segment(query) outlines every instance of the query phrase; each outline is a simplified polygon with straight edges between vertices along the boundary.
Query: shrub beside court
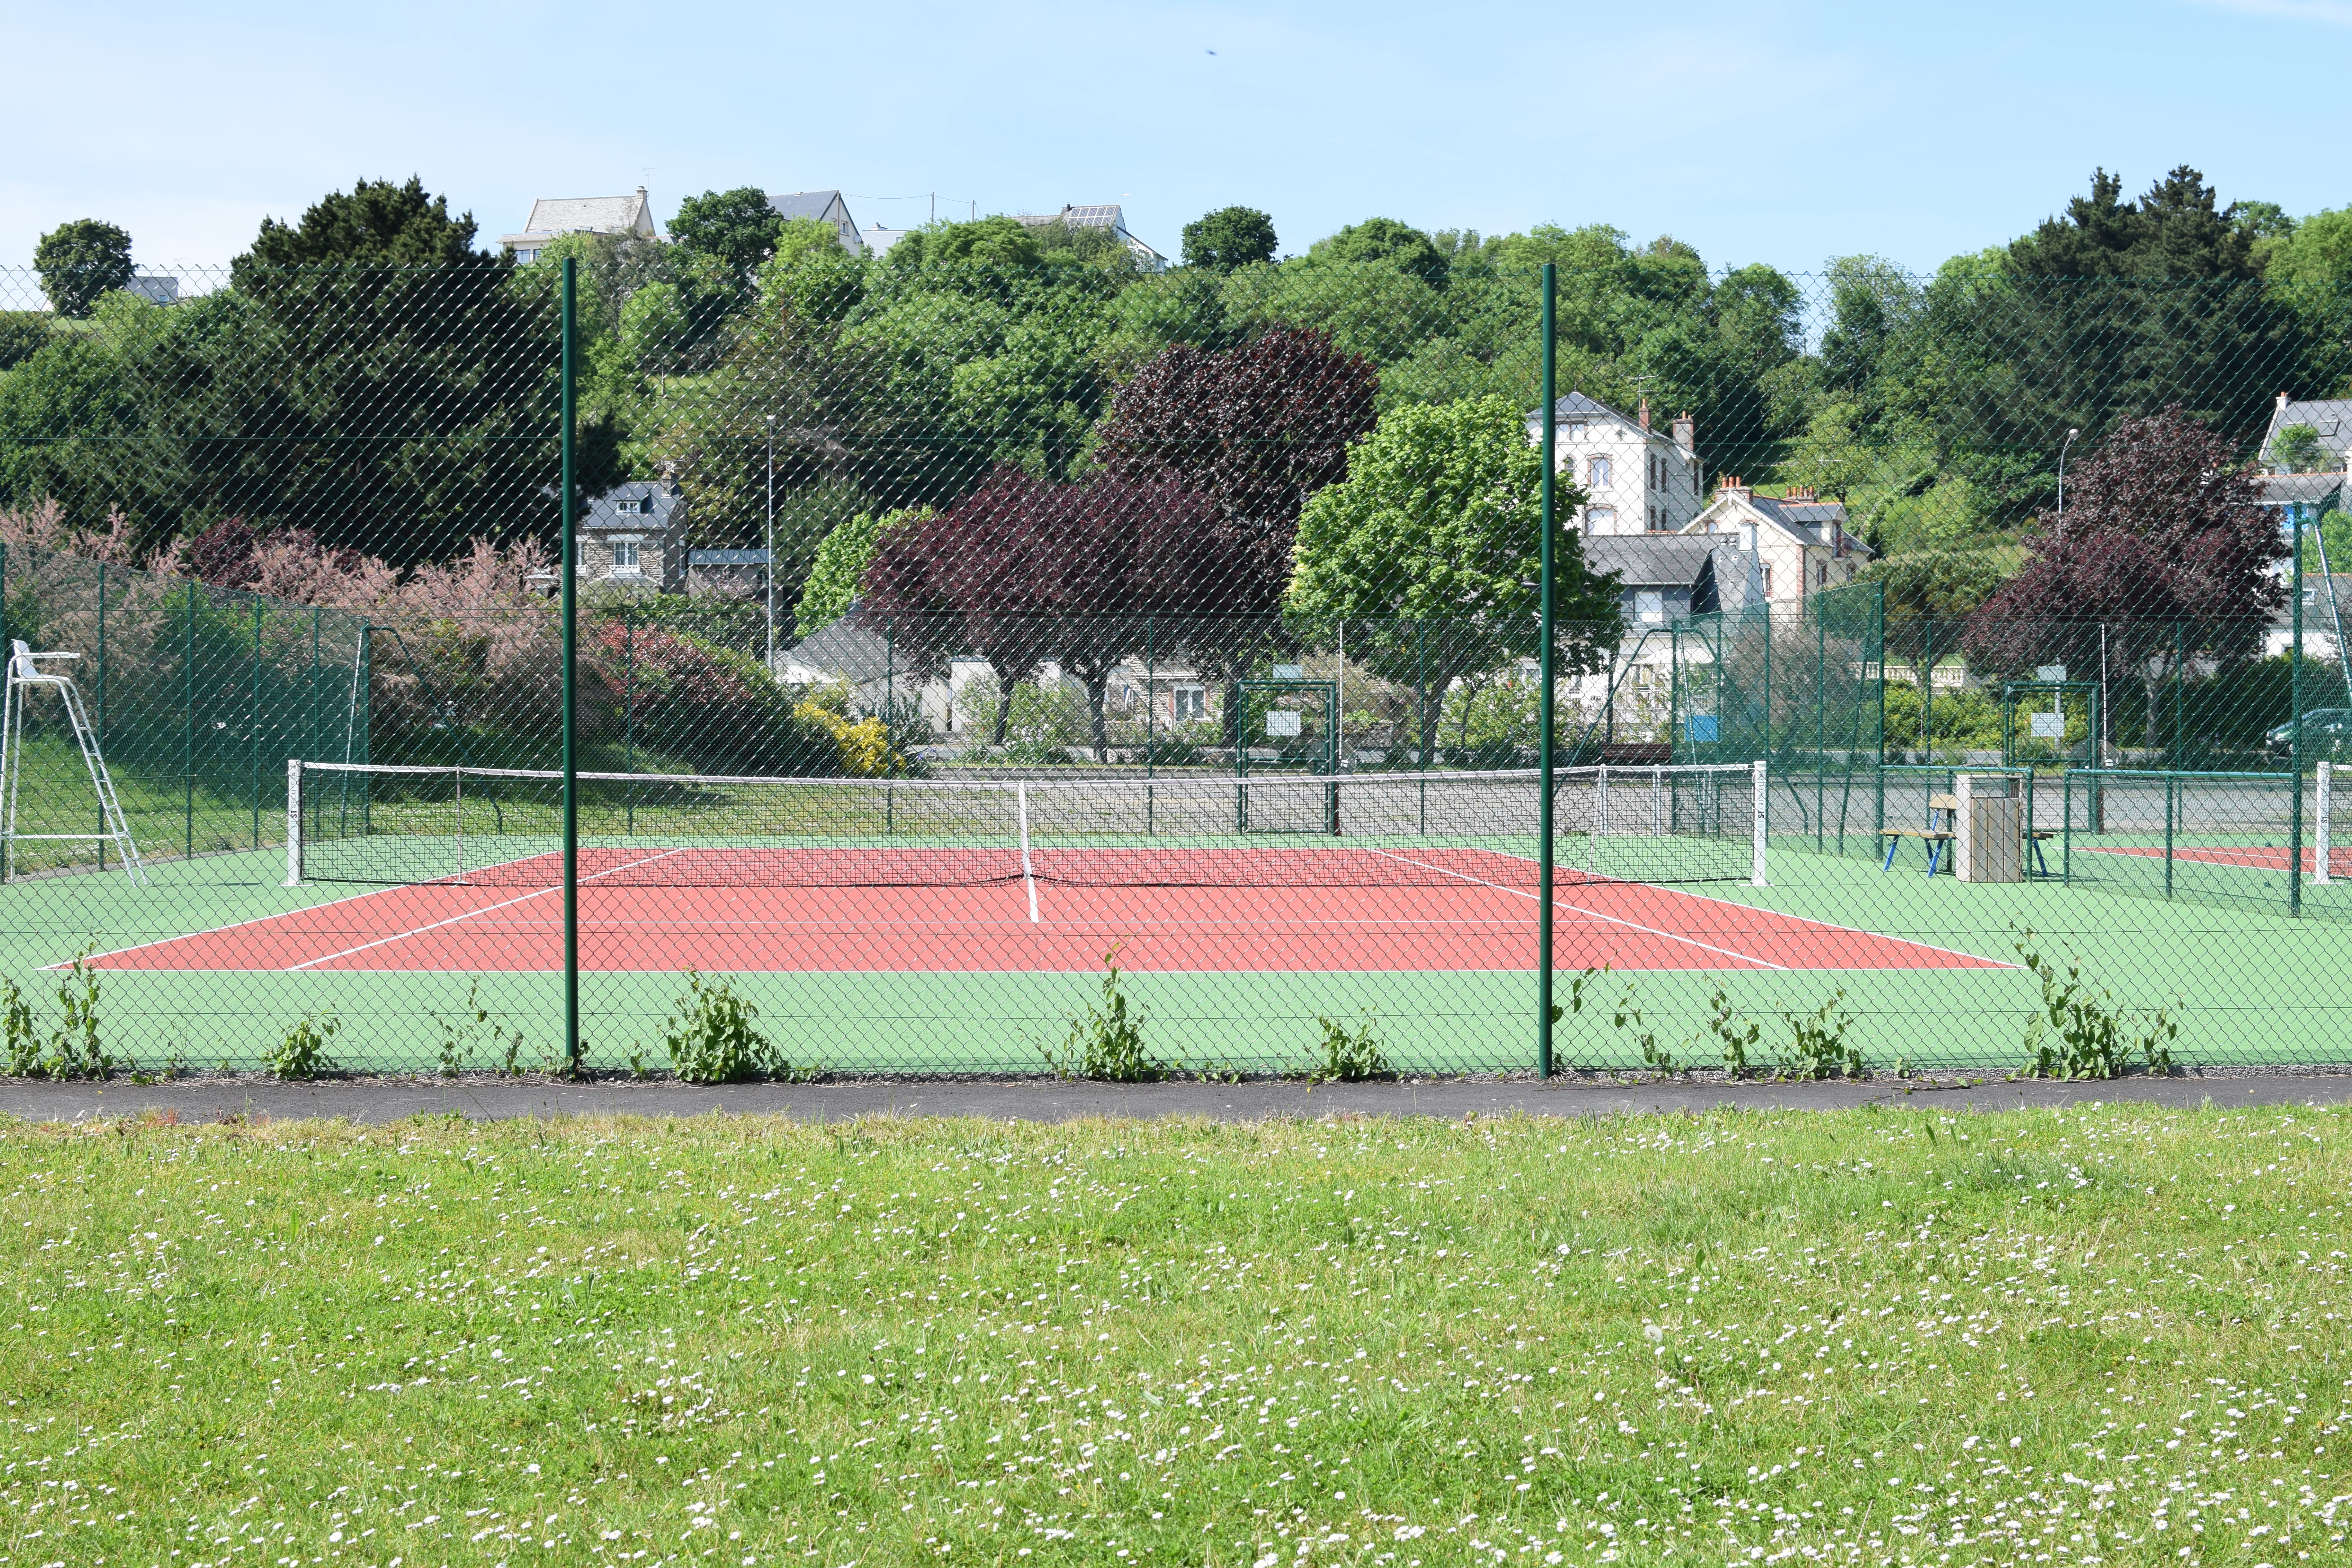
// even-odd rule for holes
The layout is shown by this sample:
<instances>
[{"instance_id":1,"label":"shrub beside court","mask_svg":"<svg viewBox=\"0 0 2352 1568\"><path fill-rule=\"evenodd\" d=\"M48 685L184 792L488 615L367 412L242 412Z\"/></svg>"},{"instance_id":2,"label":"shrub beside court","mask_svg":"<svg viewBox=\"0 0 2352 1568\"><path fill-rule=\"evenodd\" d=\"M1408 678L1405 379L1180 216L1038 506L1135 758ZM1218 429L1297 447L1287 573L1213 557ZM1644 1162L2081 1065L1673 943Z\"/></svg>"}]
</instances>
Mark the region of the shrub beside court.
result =
<instances>
[{"instance_id":1,"label":"shrub beside court","mask_svg":"<svg viewBox=\"0 0 2352 1568\"><path fill-rule=\"evenodd\" d=\"M1689 1120L1020 1126L885 1120L820 1128L765 1121L0 1127L0 1247L13 1289L0 1469L0 1552L15 1563L545 1562L1375 1563L1702 1562L2246 1563L2340 1560L2346 1549L2346 1111L2193 1113L2101 1106L2054 1113L1948 1117L1932 1110Z\"/></svg>"}]
</instances>

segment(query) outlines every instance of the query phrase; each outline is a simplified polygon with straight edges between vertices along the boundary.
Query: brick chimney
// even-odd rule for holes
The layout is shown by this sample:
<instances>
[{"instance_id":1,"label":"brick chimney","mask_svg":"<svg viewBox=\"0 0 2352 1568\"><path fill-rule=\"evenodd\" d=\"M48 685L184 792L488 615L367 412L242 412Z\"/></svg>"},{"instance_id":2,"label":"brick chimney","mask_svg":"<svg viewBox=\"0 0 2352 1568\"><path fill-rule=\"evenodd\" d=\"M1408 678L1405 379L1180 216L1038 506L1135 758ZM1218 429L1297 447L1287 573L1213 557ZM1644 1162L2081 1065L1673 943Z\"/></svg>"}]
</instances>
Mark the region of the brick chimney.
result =
<instances>
[{"instance_id":1,"label":"brick chimney","mask_svg":"<svg viewBox=\"0 0 2352 1568\"><path fill-rule=\"evenodd\" d=\"M1689 412L1685 411L1674 419L1672 429L1674 441L1685 455L1695 455L1695 421Z\"/></svg>"},{"instance_id":2,"label":"brick chimney","mask_svg":"<svg viewBox=\"0 0 2352 1568\"><path fill-rule=\"evenodd\" d=\"M2276 395L2275 407L2280 414L2284 414L2289 401L2288 393L2282 391Z\"/></svg>"},{"instance_id":3,"label":"brick chimney","mask_svg":"<svg viewBox=\"0 0 2352 1568\"><path fill-rule=\"evenodd\" d=\"M1752 500L1752 487L1746 485L1738 476L1725 476L1718 479L1717 493L1719 497L1725 495L1736 495L1744 501Z\"/></svg>"},{"instance_id":4,"label":"brick chimney","mask_svg":"<svg viewBox=\"0 0 2352 1568\"><path fill-rule=\"evenodd\" d=\"M1818 502L1818 492L1815 487L1790 486L1782 499L1794 505Z\"/></svg>"},{"instance_id":5,"label":"brick chimney","mask_svg":"<svg viewBox=\"0 0 2352 1568\"><path fill-rule=\"evenodd\" d=\"M1646 432L1652 428L1652 418L1649 400L1645 393L1640 396L1638 413L1639 422L1642 429Z\"/></svg>"}]
</instances>

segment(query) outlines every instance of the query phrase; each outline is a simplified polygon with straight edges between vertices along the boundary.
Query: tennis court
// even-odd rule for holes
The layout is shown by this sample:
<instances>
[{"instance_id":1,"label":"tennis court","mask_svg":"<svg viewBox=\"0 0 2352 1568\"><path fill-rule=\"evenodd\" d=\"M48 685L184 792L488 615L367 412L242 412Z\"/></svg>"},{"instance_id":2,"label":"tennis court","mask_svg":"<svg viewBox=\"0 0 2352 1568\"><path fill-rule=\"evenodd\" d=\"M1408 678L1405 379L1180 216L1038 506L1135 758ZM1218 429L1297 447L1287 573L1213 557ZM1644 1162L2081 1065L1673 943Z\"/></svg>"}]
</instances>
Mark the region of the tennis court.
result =
<instances>
[{"instance_id":1,"label":"tennis court","mask_svg":"<svg viewBox=\"0 0 2352 1568\"><path fill-rule=\"evenodd\" d=\"M1138 972L1244 973L1528 971L1537 963L1537 867L1526 858L1484 850L1279 847L1038 851L1026 875L992 877L998 849L601 848L583 853L580 953L583 969L605 973L1088 972L1118 942L1122 967ZM387 888L105 954L101 967L197 971L552 972L562 963L559 859L540 856L471 871L465 879ZM1944 969L1999 966L1982 958L1679 889L1570 872L1556 897L1556 948L1562 966L1650 970Z\"/></svg>"}]
</instances>

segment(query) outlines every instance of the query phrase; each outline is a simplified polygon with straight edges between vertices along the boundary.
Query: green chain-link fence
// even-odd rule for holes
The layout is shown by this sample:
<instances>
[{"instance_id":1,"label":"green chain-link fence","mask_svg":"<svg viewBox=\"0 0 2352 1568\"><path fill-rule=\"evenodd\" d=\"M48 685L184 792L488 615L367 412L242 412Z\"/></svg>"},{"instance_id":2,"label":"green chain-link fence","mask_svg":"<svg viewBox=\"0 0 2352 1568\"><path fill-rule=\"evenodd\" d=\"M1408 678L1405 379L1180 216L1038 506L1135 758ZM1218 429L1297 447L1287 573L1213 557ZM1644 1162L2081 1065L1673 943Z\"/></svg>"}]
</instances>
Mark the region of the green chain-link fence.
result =
<instances>
[{"instance_id":1,"label":"green chain-link fence","mask_svg":"<svg viewBox=\"0 0 2352 1568\"><path fill-rule=\"evenodd\" d=\"M740 275L663 243L574 237L537 264L189 273L169 306L116 293L60 315L28 274L0 274L0 538L7 634L74 681L122 816L115 833L56 685L18 680L0 960L36 1005L12 1067L80 1071L51 994L95 984L105 1053L127 1071L266 1066L300 1019L332 1020L330 1058L350 1070L478 1071L566 1066L569 984L586 1070L659 1073L756 1035L749 1066L800 1073L1299 1069L1345 1030L1402 1070L1527 1070L1538 1061L1539 974L1557 973L1556 1064L1569 1069L2095 1067L2093 1021L2203 1064L2339 1061L2346 876L2332 778L2352 730L2340 621L2346 367L2332 303L2242 284L1700 271L1662 256L1558 271L1548 421L1542 277L1479 261L1153 269L1072 237L1028 264L977 264L922 242L879 258L799 244ZM1556 454L1552 820L1545 823L1541 483L1546 440ZM566 937L564 613L572 600L576 916ZM2073 950L2083 988L2035 974L2024 956ZM568 372L561 276L576 276ZM1558 869L1544 951L1546 847Z\"/></svg>"}]
</instances>

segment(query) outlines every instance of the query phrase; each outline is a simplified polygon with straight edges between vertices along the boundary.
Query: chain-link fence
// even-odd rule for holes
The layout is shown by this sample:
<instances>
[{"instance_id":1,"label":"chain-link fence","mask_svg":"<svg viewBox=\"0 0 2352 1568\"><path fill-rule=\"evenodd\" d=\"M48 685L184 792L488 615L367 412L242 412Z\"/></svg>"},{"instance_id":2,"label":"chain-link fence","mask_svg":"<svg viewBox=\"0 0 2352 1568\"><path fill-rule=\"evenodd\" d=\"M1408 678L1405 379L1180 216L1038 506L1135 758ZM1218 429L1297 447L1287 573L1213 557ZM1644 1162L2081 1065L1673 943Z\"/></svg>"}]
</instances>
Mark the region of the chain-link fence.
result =
<instances>
[{"instance_id":1,"label":"chain-link fence","mask_svg":"<svg viewBox=\"0 0 2352 1568\"><path fill-rule=\"evenodd\" d=\"M2073 280L1844 263L1820 278L1704 270L1670 250L1563 265L1547 279L1465 251L1448 259L1153 270L1078 235L1019 265L959 252L961 226L876 258L791 237L749 269L660 242L572 236L538 261L184 274L171 303L118 291L54 309L32 274L0 274L0 605L29 656L10 664L0 908L10 1070L530 1070L868 1072L1528 1070L1550 972L1560 1068L1754 1071L2334 1062L2351 984L2337 952L2347 875L2332 779L2352 731L2341 614L2352 416L2335 295L2240 282Z\"/></svg>"}]
</instances>

